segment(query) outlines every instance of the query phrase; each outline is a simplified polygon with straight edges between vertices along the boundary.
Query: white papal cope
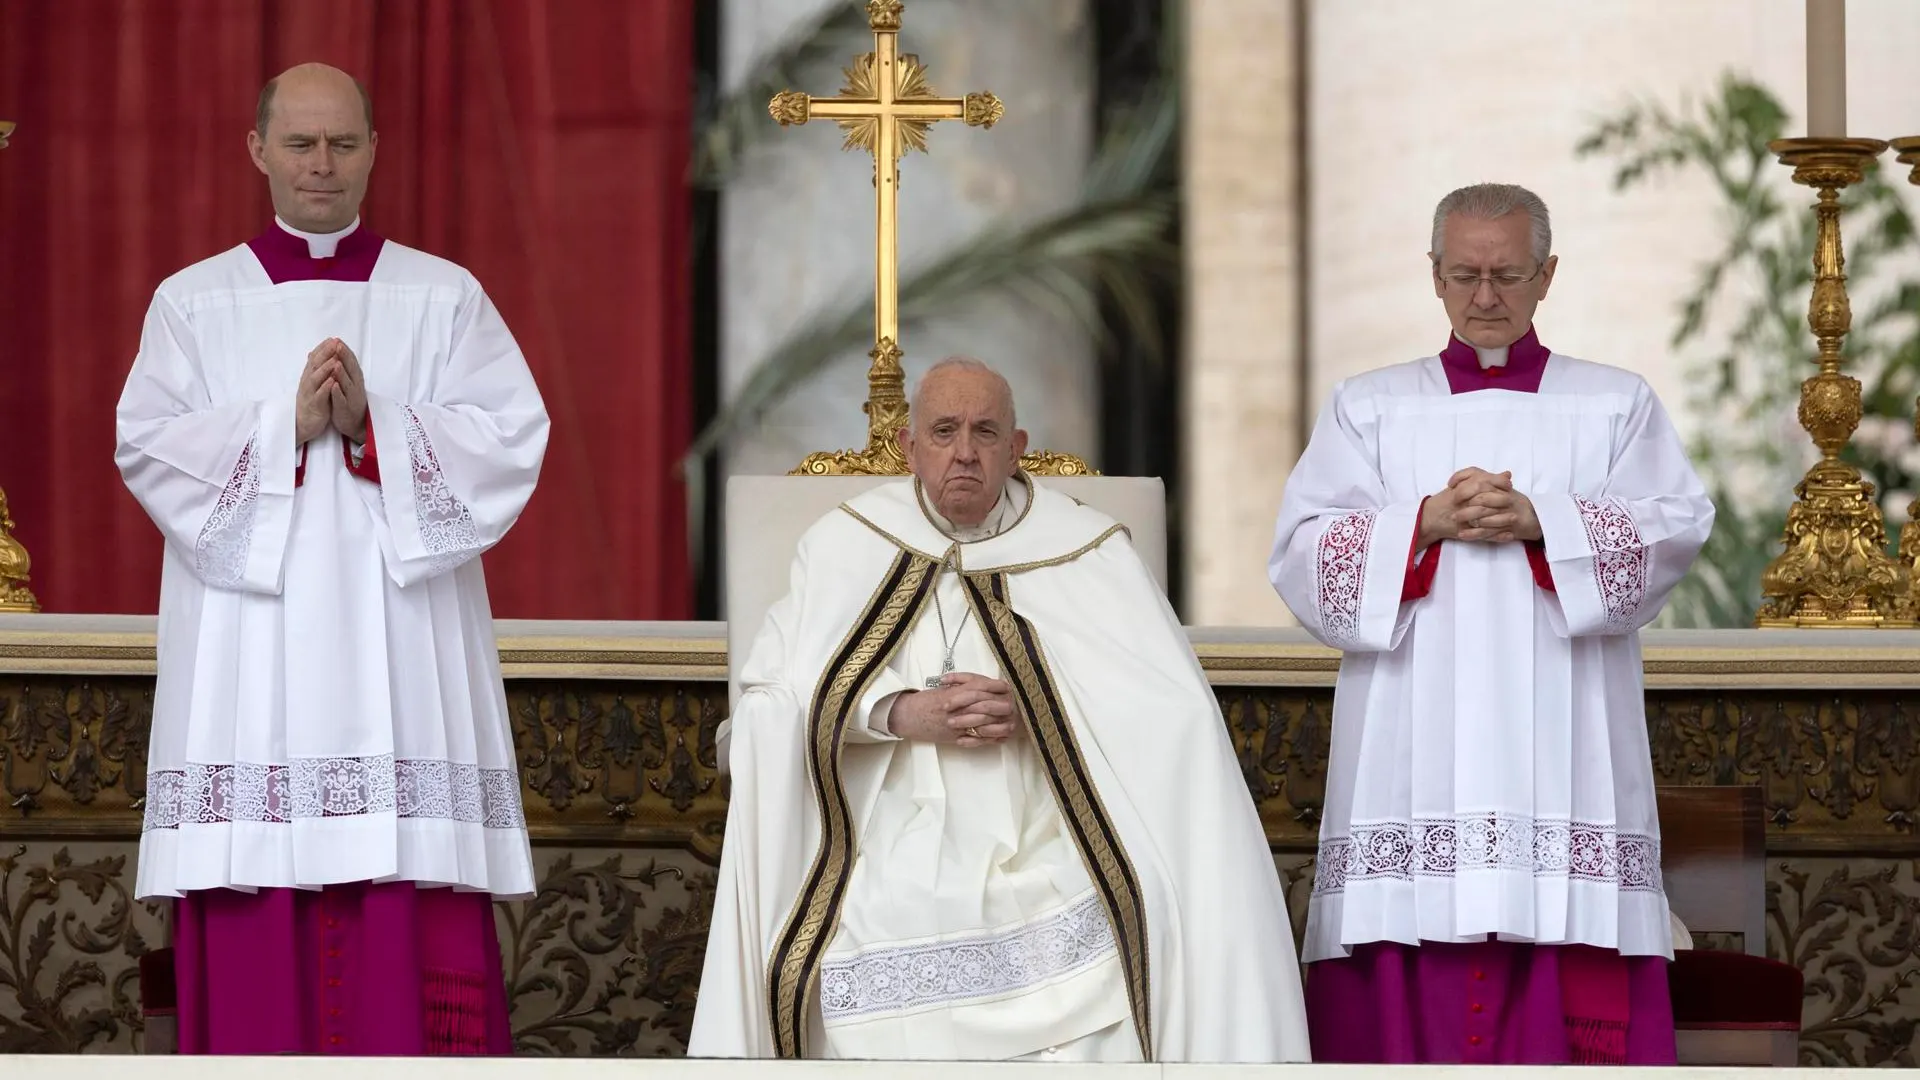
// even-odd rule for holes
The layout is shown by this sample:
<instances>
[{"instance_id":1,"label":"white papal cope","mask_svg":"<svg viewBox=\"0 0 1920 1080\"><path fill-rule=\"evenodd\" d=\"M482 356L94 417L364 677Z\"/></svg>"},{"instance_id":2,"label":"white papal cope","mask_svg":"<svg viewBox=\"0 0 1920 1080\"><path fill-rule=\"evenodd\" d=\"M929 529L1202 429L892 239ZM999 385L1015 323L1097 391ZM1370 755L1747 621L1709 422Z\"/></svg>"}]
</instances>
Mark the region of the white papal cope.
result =
<instances>
[{"instance_id":1,"label":"white papal cope","mask_svg":"<svg viewBox=\"0 0 1920 1080\"><path fill-rule=\"evenodd\" d=\"M741 672L741 694L722 747L734 779L718 893L690 1051L694 1056L1233 1061L1306 1060L1307 1044L1298 972L1283 892L1213 694L1169 605L1116 522L1038 483L1019 478L981 530L960 532L928 510L914 481L884 484L827 515L804 536L793 566L791 590L770 612ZM950 643L958 670L1006 679L1027 722L1025 732L1002 745L974 749L894 739L882 718L893 697L939 676Z\"/></svg>"}]
</instances>

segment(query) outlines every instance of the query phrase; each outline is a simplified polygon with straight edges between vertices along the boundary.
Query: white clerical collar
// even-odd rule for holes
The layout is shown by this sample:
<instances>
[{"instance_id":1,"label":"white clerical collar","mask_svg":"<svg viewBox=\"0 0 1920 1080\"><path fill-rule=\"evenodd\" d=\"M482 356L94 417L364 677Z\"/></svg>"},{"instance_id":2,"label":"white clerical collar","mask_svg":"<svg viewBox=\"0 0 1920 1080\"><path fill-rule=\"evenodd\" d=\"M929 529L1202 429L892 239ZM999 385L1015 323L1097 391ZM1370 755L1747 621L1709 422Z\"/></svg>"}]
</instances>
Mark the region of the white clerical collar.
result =
<instances>
[{"instance_id":1,"label":"white clerical collar","mask_svg":"<svg viewBox=\"0 0 1920 1080\"><path fill-rule=\"evenodd\" d=\"M1471 346L1476 353L1481 370L1496 368L1504 368L1508 361L1511 345L1494 348L1485 348L1477 346Z\"/></svg>"},{"instance_id":2,"label":"white clerical collar","mask_svg":"<svg viewBox=\"0 0 1920 1080\"><path fill-rule=\"evenodd\" d=\"M1006 481L999 499L980 524L969 528L958 527L921 498L921 504L929 519L948 538L963 543L977 542L997 535L1019 519L1029 496L1025 483L1017 476Z\"/></svg>"},{"instance_id":3,"label":"white clerical collar","mask_svg":"<svg viewBox=\"0 0 1920 1080\"><path fill-rule=\"evenodd\" d=\"M323 234L311 233L296 229L276 215L275 224L289 235L306 240L311 258L332 258L342 240L356 231L361 222L357 216L350 225L336 232Z\"/></svg>"}]
</instances>

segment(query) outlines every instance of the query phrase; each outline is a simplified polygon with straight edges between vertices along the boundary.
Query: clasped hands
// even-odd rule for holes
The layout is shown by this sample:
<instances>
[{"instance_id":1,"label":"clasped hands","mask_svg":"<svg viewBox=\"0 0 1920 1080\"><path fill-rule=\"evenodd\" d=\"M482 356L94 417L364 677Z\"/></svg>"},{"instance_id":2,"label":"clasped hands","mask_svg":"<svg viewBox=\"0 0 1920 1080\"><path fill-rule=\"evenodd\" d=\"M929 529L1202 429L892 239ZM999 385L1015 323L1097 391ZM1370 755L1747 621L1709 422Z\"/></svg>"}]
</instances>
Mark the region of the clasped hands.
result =
<instances>
[{"instance_id":1,"label":"clasped hands","mask_svg":"<svg viewBox=\"0 0 1920 1080\"><path fill-rule=\"evenodd\" d=\"M330 337L311 350L300 379L296 399L296 442L302 445L321 435L330 425L356 445L365 441L367 406L363 375L355 353L339 339Z\"/></svg>"},{"instance_id":2,"label":"clasped hands","mask_svg":"<svg viewBox=\"0 0 1920 1080\"><path fill-rule=\"evenodd\" d=\"M886 721L893 735L909 740L953 744L963 749L1003 743L1018 730L1018 712L1007 682L972 673L956 672L947 674L936 689L904 693L895 699Z\"/></svg>"},{"instance_id":3,"label":"clasped hands","mask_svg":"<svg viewBox=\"0 0 1920 1080\"><path fill-rule=\"evenodd\" d=\"M1542 536L1539 520L1530 499L1513 489L1511 472L1491 473L1472 466L1455 473L1444 490L1425 500L1418 525L1419 548L1448 539L1483 542L1538 541Z\"/></svg>"}]
</instances>

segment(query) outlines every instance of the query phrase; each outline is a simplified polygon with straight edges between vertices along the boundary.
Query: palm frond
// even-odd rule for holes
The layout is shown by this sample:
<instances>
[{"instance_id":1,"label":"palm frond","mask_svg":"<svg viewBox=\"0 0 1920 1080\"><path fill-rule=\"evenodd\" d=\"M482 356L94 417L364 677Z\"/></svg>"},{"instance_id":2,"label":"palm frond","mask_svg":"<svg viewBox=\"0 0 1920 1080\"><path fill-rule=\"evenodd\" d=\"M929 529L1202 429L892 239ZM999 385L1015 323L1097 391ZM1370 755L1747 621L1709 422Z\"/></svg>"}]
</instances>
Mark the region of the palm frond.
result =
<instances>
[{"instance_id":1,"label":"palm frond","mask_svg":"<svg viewBox=\"0 0 1920 1080\"><path fill-rule=\"evenodd\" d=\"M929 318L967 308L991 297L1010 299L1080 326L1096 338L1111 331L1101 317L1101 301L1110 300L1123 331L1147 344L1152 359L1163 339L1155 311L1154 288L1178 274L1178 252L1168 238L1176 213L1177 137L1180 107L1177 74L1166 72L1113 121L1086 169L1079 203L1030 225L986 230L901 280L898 303L903 336ZM682 464L685 469L778 405L789 393L831 363L864 351L871 341L871 301L864 296L816 316L768 353L733 397L694 439ZM831 52L827 46L794 44L762 65L758 88L737 94L756 110L750 118L745 104L721 109L762 133L772 128L764 113L764 99L791 79L789 72ZM713 137L714 176L721 176L748 137L718 132ZM821 35L844 30L848 12L839 10L821 23Z\"/></svg>"},{"instance_id":2,"label":"palm frond","mask_svg":"<svg viewBox=\"0 0 1920 1080\"><path fill-rule=\"evenodd\" d=\"M868 25L863 4L850 0L826 9L817 20L799 29L754 62L751 70L732 91L716 98L707 113L697 120L691 179L695 188L718 189L732 175L751 147L779 130L767 113L769 99L782 90L806 90L807 79L816 78L825 66L843 63L862 50Z\"/></svg>"},{"instance_id":3,"label":"palm frond","mask_svg":"<svg viewBox=\"0 0 1920 1080\"><path fill-rule=\"evenodd\" d=\"M1164 192L1121 201L1077 206L1029 227L986 231L902 281L899 298L902 332L931 318L999 294L1040 306L1081 322L1093 334L1101 333L1099 284L1105 282L1120 297L1144 297L1152 283L1177 269L1177 252L1165 237L1175 211L1173 194ZM789 392L835 360L859 352L872 341L871 302L864 299L823 313L775 348L688 449L687 461L697 460L777 405Z\"/></svg>"}]
</instances>

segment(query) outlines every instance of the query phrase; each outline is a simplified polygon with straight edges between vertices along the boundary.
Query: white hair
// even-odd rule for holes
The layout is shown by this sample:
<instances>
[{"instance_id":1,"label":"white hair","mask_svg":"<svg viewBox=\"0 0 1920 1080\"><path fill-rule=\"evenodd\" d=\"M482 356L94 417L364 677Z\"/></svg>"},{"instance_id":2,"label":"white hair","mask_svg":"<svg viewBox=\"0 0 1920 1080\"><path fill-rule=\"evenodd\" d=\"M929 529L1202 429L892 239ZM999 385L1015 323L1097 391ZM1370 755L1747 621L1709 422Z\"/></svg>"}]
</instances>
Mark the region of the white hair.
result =
<instances>
[{"instance_id":1,"label":"white hair","mask_svg":"<svg viewBox=\"0 0 1920 1080\"><path fill-rule=\"evenodd\" d=\"M1000 394L1006 404L1010 428L1017 426L1013 393L1009 382L996 370L981 360L963 356L951 356L936 362L918 381L911 403L910 421L915 434L919 432L924 409L924 399L927 386L938 375L945 372L972 372L987 375L998 384Z\"/></svg>"},{"instance_id":2,"label":"white hair","mask_svg":"<svg viewBox=\"0 0 1920 1080\"><path fill-rule=\"evenodd\" d=\"M1530 223L1531 253L1537 265L1544 265L1551 253L1551 227L1548 209L1539 196L1521 186L1498 183L1481 183L1453 190L1440 201L1434 212L1430 250L1437 265L1442 257L1443 232L1446 220L1454 215L1483 220L1495 220L1516 212L1527 213Z\"/></svg>"}]
</instances>

